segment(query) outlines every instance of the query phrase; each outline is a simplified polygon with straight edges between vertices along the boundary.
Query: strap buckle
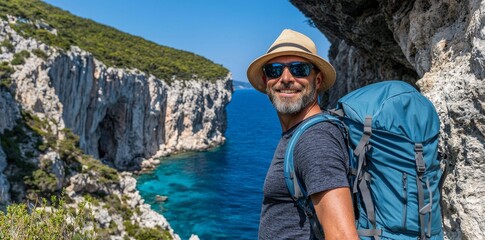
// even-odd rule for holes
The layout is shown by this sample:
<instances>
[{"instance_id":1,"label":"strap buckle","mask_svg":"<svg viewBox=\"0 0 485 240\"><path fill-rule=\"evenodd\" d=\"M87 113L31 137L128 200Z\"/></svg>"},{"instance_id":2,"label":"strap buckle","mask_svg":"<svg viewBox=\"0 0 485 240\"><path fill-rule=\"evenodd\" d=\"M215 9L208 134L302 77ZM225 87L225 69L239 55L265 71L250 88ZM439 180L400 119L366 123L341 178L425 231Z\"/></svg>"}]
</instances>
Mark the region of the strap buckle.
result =
<instances>
[{"instance_id":1,"label":"strap buckle","mask_svg":"<svg viewBox=\"0 0 485 240\"><path fill-rule=\"evenodd\" d=\"M418 174L422 174L425 172L426 168L425 163L423 157L423 145L420 143L416 143L414 146L415 154L416 166L416 170Z\"/></svg>"},{"instance_id":2,"label":"strap buckle","mask_svg":"<svg viewBox=\"0 0 485 240\"><path fill-rule=\"evenodd\" d=\"M372 116L367 116L365 117L364 128L364 134L370 136L372 133Z\"/></svg>"},{"instance_id":3,"label":"strap buckle","mask_svg":"<svg viewBox=\"0 0 485 240\"><path fill-rule=\"evenodd\" d=\"M311 218L315 216L313 209L310 205L309 200L309 199L302 197L301 197L296 200L297 205L301 208L306 216L306 217Z\"/></svg>"}]
</instances>

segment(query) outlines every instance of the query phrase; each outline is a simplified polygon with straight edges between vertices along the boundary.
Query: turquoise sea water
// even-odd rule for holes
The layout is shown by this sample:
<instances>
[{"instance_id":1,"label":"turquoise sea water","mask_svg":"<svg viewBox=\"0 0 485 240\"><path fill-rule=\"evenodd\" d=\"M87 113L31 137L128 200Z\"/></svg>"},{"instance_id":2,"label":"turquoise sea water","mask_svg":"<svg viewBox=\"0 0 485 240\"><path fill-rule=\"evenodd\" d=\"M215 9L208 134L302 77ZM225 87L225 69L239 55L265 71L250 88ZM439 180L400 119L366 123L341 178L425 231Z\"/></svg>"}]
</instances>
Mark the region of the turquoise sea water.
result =
<instances>
[{"instance_id":1,"label":"turquoise sea water","mask_svg":"<svg viewBox=\"0 0 485 240\"><path fill-rule=\"evenodd\" d=\"M264 178L280 136L281 129L275 111L266 96L254 90L239 90L233 93L232 102L227 106L228 127L226 134L227 141L224 145L211 151L186 153L168 158L164 158L156 170L151 173L142 175L138 179L138 189L145 200L152 208L165 216L175 231L183 239L188 239L191 234L197 234L201 240L212 239L257 239L258 228ZM168 200L163 203L158 203L154 200L156 195L168 196Z\"/></svg>"}]
</instances>

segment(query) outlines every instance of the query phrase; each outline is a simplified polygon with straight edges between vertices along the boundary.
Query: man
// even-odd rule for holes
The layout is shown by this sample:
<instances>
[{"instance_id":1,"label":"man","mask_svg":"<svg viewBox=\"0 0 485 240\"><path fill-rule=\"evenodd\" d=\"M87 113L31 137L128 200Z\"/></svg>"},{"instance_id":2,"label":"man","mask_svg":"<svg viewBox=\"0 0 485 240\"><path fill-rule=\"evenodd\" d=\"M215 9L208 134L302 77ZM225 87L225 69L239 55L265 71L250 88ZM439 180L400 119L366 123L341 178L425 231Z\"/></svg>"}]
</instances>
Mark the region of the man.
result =
<instances>
[{"instance_id":1,"label":"man","mask_svg":"<svg viewBox=\"0 0 485 240\"><path fill-rule=\"evenodd\" d=\"M316 47L311 39L300 33L286 29L279 36L264 55L256 59L249 67L247 73L248 79L254 88L268 95L278 114L283 133L268 171L264 185L264 195L259 230L259 239L315 239L316 237L304 213L291 198L285 183L283 165L286 146L297 125L317 115L322 113L318 103L318 93L329 89L335 81L335 70L329 63L317 55ZM347 179L348 165L348 157L345 143L342 135L337 127L327 122L323 122L310 127L299 139L294 151L295 170L298 177L304 186L314 206L318 219L324 230L325 239L357 239L349 184Z\"/></svg>"}]
</instances>

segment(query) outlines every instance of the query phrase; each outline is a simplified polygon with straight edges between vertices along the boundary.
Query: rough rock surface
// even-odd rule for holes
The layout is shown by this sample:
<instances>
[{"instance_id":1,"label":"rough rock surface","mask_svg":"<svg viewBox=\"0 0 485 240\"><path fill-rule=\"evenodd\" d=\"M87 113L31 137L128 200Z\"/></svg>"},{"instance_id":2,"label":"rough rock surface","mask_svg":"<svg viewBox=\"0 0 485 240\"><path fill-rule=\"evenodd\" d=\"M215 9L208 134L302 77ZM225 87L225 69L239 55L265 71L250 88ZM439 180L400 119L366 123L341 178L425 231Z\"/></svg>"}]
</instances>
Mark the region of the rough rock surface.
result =
<instances>
[{"instance_id":1,"label":"rough rock surface","mask_svg":"<svg viewBox=\"0 0 485 240\"><path fill-rule=\"evenodd\" d=\"M483 79L485 75L485 2L477 0L426 1L422 0L387 1L379 0L331 0L327 1L305 0L291 0L328 38L332 44L329 56L337 71L337 83L326 96L325 106L333 106L338 98L350 91L367 84L388 79L401 79L413 84L435 104L441 120L441 150L448 155L449 176L446 180L443 192L444 221L446 237L450 239L482 239L485 234L485 181L483 177L485 166L485 84Z\"/></svg>"},{"instance_id":2,"label":"rough rock surface","mask_svg":"<svg viewBox=\"0 0 485 240\"><path fill-rule=\"evenodd\" d=\"M227 79L221 79L215 83L201 82L194 80L181 82L176 80L170 85L158 79L135 70L108 68L98 61L91 54L74 47L66 53L55 53L46 61L39 58L29 58L20 70L13 74L16 85L16 98L24 108L46 118L56 120L58 129L69 128L80 137L80 146L86 153L102 160L121 170L134 170L139 169L143 160L158 155L164 155L177 151L206 149L224 143L225 120L225 106L231 99L231 84Z\"/></svg>"},{"instance_id":3,"label":"rough rock surface","mask_svg":"<svg viewBox=\"0 0 485 240\"><path fill-rule=\"evenodd\" d=\"M9 192L10 188L10 184L7 178L3 173L7 165L6 156L3 150L0 145L0 204L4 205L8 203L10 199L10 195Z\"/></svg>"},{"instance_id":4,"label":"rough rock surface","mask_svg":"<svg viewBox=\"0 0 485 240\"><path fill-rule=\"evenodd\" d=\"M16 120L20 117L17 105L10 93L4 89L0 87L0 134L2 134L5 129L11 129L16 125ZM7 166L7 161L6 156L1 146L0 147L0 205L4 205L10 202L10 196L9 192L10 188L10 184L3 172Z\"/></svg>"},{"instance_id":5,"label":"rough rock surface","mask_svg":"<svg viewBox=\"0 0 485 240\"><path fill-rule=\"evenodd\" d=\"M132 223L136 223L146 228L160 228L169 231L174 240L180 240L180 238L171 228L167 220L160 214L151 209L150 205L146 204L136 188L136 178L135 180L130 172L122 172L120 175L120 179L119 184L113 186L109 189L106 189L106 193L112 196L116 196L129 206L132 209L138 209L133 211L133 215L130 220ZM124 219L121 215L110 213L109 208L105 203L97 205L92 204L88 206L94 213L94 218L102 228L106 228L110 226L111 222L114 222L120 236L112 236L111 239L123 239L127 234L123 223ZM106 186L92 180L89 184L85 184L88 178L85 174L79 174L71 177L71 184L67 189L67 193L74 202L72 205L74 207L85 200L83 196L77 194L78 192L87 190L95 193L97 189L105 188Z\"/></svg>"},{"instance_id":6,"label":"rough rock surface","mask_svg":"<svg viewBox=\"0 0 485 240\"><path fill-rule=\"evenodd\" d=\"M3 133L5 129L11 129L16 125L16 121L20 116L17 104L9 92L5 89L0 88L0 114L0 128L0 134L2 134Z\"/></svg>"}]
</instances>

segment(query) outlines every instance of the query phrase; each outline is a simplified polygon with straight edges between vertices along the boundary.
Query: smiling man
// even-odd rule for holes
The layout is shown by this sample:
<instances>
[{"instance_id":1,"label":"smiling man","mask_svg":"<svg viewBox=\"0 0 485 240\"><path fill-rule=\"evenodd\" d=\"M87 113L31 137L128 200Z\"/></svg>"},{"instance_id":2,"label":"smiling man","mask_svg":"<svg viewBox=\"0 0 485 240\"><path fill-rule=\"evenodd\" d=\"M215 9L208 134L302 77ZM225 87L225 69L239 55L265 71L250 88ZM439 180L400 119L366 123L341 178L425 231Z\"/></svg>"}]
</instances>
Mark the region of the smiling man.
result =
<instances>
[{"instance_id":1,"label":"smiling man","mask_svg":"<svg viewBox=\"0 0 485 240\"><path fill-rule=\"evenodd\" d=\"M345 142L339 128L328 122L317 123L304 132L298 140L294 150L295 171L297 176L308 194L318 217L307 217L303 210L299 208L290 195L285 182L284 171L284 155L288 142L298 125L318 115L323 114L318 104L318 93L329 89L335 82L335 70L330 64L318 55L316 47L312 40L306 36L293 30L285 29L270 47L267 53L253 61L248 68L247 74L249 82L258 90L268 95L277 112L282 128L282 135L267 173L263 189L264 193L259 230L259 239L322 239L322 234L313 226L316 220L321 225L326 239L357 239L357 235L354 225L354 218L349 184L347 179L348 167L348 156Z\"/></svg>"}]
</instances>

